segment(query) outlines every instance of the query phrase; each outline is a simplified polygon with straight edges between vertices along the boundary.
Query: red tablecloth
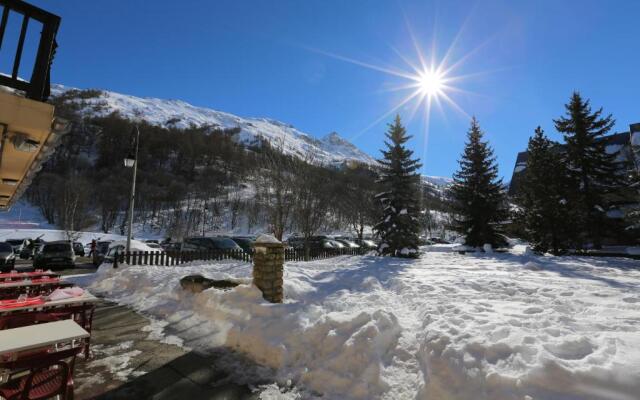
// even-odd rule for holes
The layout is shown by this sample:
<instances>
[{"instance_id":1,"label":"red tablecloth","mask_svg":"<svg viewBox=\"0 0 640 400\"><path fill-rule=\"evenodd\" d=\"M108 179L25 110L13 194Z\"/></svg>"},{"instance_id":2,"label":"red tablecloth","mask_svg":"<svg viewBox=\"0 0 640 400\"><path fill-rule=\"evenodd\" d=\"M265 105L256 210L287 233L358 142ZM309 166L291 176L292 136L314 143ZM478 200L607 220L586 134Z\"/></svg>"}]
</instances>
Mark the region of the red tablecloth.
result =
<instances>
[{"instance_id":1,"label":"red tablecloth","mask_svg":"<svg viewBox=\"0 0 640 400\"><path fill-rule=\"evenodd\" d=\"M58 278L44 277L42 278L36 279L32 279L31 282L33 284L55 283L60 283L60 279Z\"/></svg>"},{"instance_id":2,"label":"red tablecloth","mask_svg":"<svg viewBox=\"0 0 640 400\"><path fill-rule=\"evenodd\" d=\"M32 297L22 301L18 300L19 299L0 300L0 310L6 310L19 307L28 306L34 306L43 304L46 302L39 296L35 297Z\"/></svg>"},{"instance_id":3,"label":"red tablecloth","mask_svg":"<svg viewBox=\"0 0 640 400\"><path fill-rule=\"evenodd\" d=\"M41 277L47 276L48 277L57 277L60 275L49 271L35 271L33 272L18 272L0 273L0 281L10 280L14 280L22 278Z\"/></svg>"}]
</instances>

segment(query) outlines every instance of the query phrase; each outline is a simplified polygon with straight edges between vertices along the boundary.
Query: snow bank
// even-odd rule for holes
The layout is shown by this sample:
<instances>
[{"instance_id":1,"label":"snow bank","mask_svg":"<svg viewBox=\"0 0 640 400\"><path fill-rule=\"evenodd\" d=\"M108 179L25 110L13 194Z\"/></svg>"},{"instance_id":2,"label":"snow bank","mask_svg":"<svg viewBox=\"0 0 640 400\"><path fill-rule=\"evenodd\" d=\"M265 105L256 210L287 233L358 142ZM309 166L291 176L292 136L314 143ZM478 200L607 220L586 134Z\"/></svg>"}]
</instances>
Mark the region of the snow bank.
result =
<instances>
[{"instance_id":1,"label":"snow bank","mask_svg":"<svg viewBox=\"0 0 640 400\"><path fill-rule=\"evenodd\" d=\"M123 267L115 271L105 265L91 278L81 278L92 290L166 322L153 330L155 334L178 338L187 347L206 352L220 346L231 347L269 368L264 372L281 382L292 381L296 386L329 399L537 399L637 399L640 388L640 271L633 260L478 253L462 255L452 252L427 252L418 260L373 257L342 257L305 263L287 263L285 267L285 304L270 304L263 301L260 292L250 284L251 266L233 261L210 265L198 264L176 267ZM196 295L179 289L179 278L196 272L215 279L233 278L245 283L229 291L208 290Z\"/></svg>"},{"instance_id":2,"label":"snow bank","mask_svg":"<svg viewBox=\"0 0 640 400\"><path fill-rule=\"evenodd\" d=\"M179 332L184 346L205 352L223 345L246 354L259 363L277 370L280 380L293 379L311 390L344 395L348 398L366 398L381 394L389 388L381 378L381 364L389 351L394 348L400 332L398 321L392 313L380 310L373 311L341 310L332 311L295 299L297 294L303 297L316 289L288 275L285 290L293 298L285 304L277 305L265 302L260 291L250 284L251 266L243 263L228 262L214 265L199 264L177 267L140 267L123 265L116 271L104 263L92 278L80 277L78 283L91 286L91 290L168 322L165 332ZM234 278L245 283L230 291L207 290L198 296L180 289L179 282L180 277L198 272L216 279ZM154 337L159 338L156 326Z\"/></svg>"},{"instance_id":3,"label":"snow bank","mask_svg":"<svg viewBox=\"0 0 640 400\"><path fill-rule=\"evenodd\" d=\"M68 238L65 231L52 229L0 229L0 241L4 241L10 239L39 238L45 241L68 240ZM125 236L114 234L108 234L97 232L77 232L78 238L77 240L84 244L90 242L94 239L99 240L122 240Z\"/></svg>"}]
</instances>

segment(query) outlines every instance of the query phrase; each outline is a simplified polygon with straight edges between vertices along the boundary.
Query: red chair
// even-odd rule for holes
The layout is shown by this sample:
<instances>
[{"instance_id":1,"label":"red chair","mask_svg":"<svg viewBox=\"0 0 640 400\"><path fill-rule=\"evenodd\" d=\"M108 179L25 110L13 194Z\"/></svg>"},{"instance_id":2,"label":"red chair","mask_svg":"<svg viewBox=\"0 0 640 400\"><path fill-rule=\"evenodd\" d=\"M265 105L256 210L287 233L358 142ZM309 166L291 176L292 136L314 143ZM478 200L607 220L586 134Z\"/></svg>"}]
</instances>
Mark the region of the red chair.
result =
<instances>
[{"instance_id":1,"label":"red chair","mask_svg":"<svg viewBox=\"0 0 640 400\"><path fill-rule=\"evenodd\" d=\"M28 326L35 324L37 317L35 312L25 312L23 313L16 313L7 315L0 317L0 330L17 328L21 327Z\"/></svg>"},{"instance_id":2,"label":"red chair","mask_svg":"<svg viewBox=\"0 0 640 400\"><path fill-rule=\"evenodd\" d=\"M24 375L11 380L0 387L0 396L8 400L35 400L48 399L58 395L62 400L73 399L73 373L75 358L82 348L78 347L52 353L35 353L11 362L3 363L2 367L11 370L14 375Z\"/></svg>"}]
</instances>

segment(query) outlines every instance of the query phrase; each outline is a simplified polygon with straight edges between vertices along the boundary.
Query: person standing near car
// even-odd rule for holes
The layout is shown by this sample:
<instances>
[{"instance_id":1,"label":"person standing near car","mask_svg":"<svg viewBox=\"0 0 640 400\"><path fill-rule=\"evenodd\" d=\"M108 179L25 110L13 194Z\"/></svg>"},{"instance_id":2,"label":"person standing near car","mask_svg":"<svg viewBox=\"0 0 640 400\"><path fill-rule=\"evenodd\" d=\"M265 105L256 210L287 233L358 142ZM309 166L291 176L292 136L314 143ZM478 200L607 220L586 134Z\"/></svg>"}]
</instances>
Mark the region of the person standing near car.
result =
<instances>
[{"instance_id":1,"label":"person standing near car","mask_svg":"<svg viewBox=\"0 0 640 400\"><path fill-rule=\"evenodd\" d=\"M93 239L91 243L90 249L90 253L89 255L92 259L94 265L96 265L98 261L97 258L97 243L95 239Z\"/></svg>"}]
</instances>

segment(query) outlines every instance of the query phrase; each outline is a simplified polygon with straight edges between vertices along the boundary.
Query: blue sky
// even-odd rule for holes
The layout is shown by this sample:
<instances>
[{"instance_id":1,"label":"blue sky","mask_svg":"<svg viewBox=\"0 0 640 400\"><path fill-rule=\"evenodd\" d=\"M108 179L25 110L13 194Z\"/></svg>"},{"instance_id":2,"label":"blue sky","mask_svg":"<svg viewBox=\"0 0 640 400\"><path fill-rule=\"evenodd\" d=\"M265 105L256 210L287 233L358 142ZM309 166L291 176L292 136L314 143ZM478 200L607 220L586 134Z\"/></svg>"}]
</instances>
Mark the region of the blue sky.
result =
<instances>
[{"instance_id":1,"label":"blue sky","mask_svg":"<svg viewBox=\"0 0 640 400\"><path fill-rule=\"evenodd\" d=\"M552 138L559 139L551 120L561 115L572 90L579 90L598 107L602 106L617 119L616 131L627 131L629 123L640 122L640 43L637 25L640 1L440 1L320 0L298 1L271 0L241 1L141 1L31 0L35 4L62 16L59 47L52 74L54 82L85 88L102 88L139 96L181 99L194 104L246 116L265 116L287 122L317 137L336 131L370 154L378 157L389 116L376 125L371 124L411 92L387 90L407 80L325 55L331 53L374 65L411 71L398 53L416 63L417 57L411 38L412 31L426 58L440 61L450 47L449 65L463 58L463 62L450 75L469 75L454 85L466 92L448 92L465 114L446 104L432 113L427 138L423 111L410 120L412 102L398 110L414 137L411 144L424 163L424 173L449 176L457 169L457 160L463 148L469 115L476 115L495 151L502 176L510 176L517 152L524 148L535 127L540 124Z\"/></svg>"}]
</instances>

